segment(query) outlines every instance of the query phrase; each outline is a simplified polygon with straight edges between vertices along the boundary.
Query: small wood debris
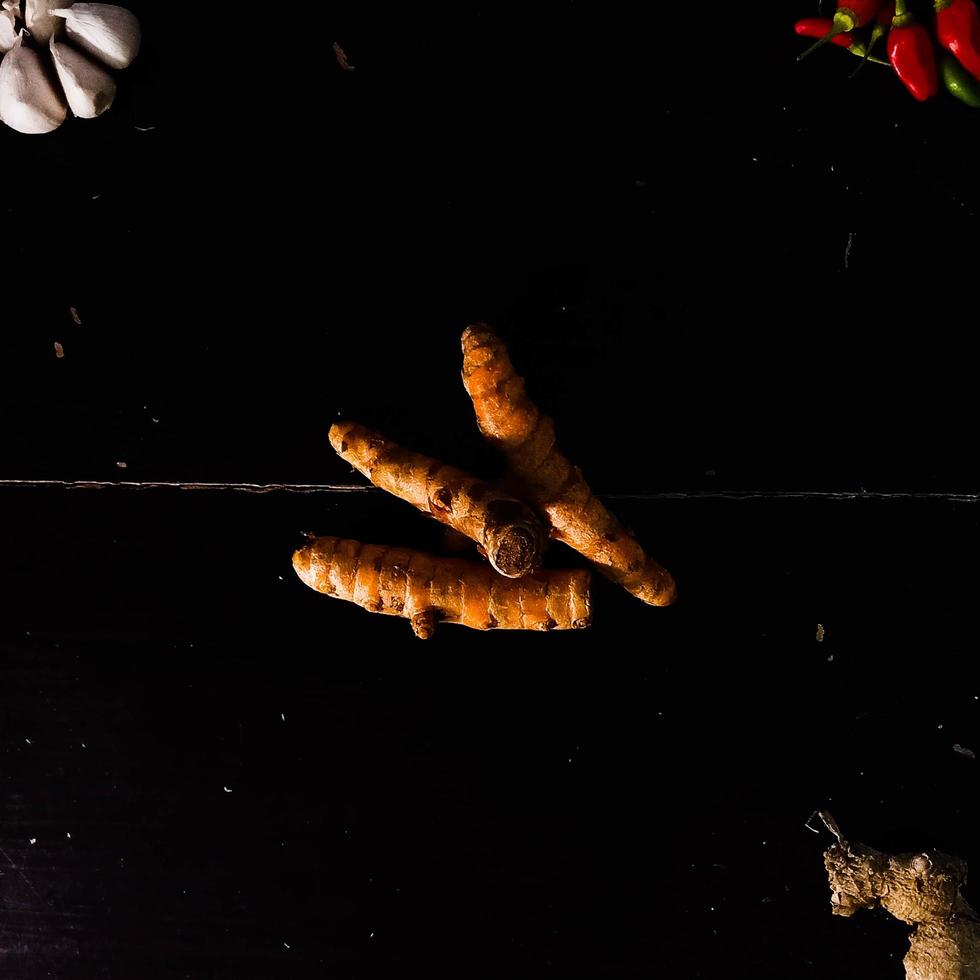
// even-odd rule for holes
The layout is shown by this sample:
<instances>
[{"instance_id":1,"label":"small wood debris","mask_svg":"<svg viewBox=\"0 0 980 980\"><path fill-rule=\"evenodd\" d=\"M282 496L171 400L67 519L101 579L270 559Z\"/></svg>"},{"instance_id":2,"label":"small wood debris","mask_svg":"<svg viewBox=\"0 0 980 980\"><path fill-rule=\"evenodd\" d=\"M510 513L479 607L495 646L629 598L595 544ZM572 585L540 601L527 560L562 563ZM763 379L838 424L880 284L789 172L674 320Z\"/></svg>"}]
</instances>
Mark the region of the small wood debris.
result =
<instances>
[{"instance_id":1,"label":"small wood debris","mask_svg":"<svg viewBox=\"0 0 980 980\"><path fill-rule=\"evenodd\" d=\"M74 323L80 326L82 325L82 321L77 309L73 305L70 309L70 313Z\"/></svg>"},{"instance_id":2,"label":"small wood debris","mask_svg":"<svg viewBox=\"0 0 980 980\"><path fill-rule=\"evenodd\" d=\"M825 629L822 624L818 623L816 629L816 642L823 642L825 635Z\"/></svg>"},{"instance_id":3,"label":"small wood debris","mask_svg":"<svg viewBox=\"0 0 980 980\"><path fill-rule=\"evenodd\" d=\"M335 41L332 46L338 64L344 71L351 71L355 70L355 66L351 65L348 60L346 53L342 47Z\"/></svg>"},{"instance_id":4,"label":"small wood debris","mask_svg":"<svg viewBox=\"0 0 980 980\"><path fill-rule=\"evenodd\" d=\"M56 341L54 344L54 349L56 358L60 359L64 357L64 349L61 343Z\"/></svg>"},{"instance_id":5,"label":"small wood debris","mask_svg":"<svg viewBox=\"0 0 980 980\"><path fill-rule=\"evenodd\" d=\"M974 751L957 743L953 745L953 751L956 753L972 759L976 759L976 755Z\"/></svg>"}]
</instances>

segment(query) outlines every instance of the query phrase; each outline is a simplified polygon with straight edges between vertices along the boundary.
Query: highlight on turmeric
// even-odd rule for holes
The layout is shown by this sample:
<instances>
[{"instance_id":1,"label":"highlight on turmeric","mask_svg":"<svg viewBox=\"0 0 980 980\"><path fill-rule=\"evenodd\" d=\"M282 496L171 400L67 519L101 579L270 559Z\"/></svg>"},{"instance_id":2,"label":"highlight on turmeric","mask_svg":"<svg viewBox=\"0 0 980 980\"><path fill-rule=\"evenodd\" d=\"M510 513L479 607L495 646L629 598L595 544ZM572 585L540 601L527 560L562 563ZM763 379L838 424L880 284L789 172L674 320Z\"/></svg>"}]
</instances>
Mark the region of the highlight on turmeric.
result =
<instances>
[{"instance_id":1,"label":"highlight on turmeric","mask_svg":"<svg viewBox=\"0 0 980 980\"><path fill-rule=\"evenodd\" d=\"M907 980L980 980L980 919L959 892L967 879L967 863L959 858L935 851L889 855L863 844L845 841L831 815L821 811L820 816L838 840L823 855L830 886L833 915L849 916L863 909L882 908L901 921L914 926L904 963Z\"/></svg>"},{"instance_id":2,"label":"highlight on turmeric","mask_svg":"<svg viewBox=\"0 0 980 980\"><path fill-rule=\"evenodd\" d=\"M430 638L439 622L456 623L476 629L566 630L586 628L591 622L590 576L587 570L543 571L516 579L502 577L486 566L456 558L444 558L409 549L370 544L323 535L312 539L293 554L293 567L301 580L316 591L357 604L372 612L408 618L417 637Z\"/></svg>"},{"instance_id":3,"label":"highlight on turmeric","mask_svg":"<svg viewBox=\"0 0 980 980\"><path fill-rule=\"evenodd\" d=\"M676 586L670 573L646 554L641 546L594 495L579 469L573 466L557 448L553 420L541 414L526 394L524 381L516 372L503 342L484 323L468 327L462 335L463 381L473 404L480 432L504 453L510 471L520 490L547 518L552 535L588 558L606 576L652 606L667 606L676 599Z\"/></svg>"},{"instance_id":4,"label":"highlight on turmeric","mask_svg":"<svg viewBox=\"0 0 980 980\"><path fill-rule=\"evenodd\" d=\"M547 538L541 522L528 505L491 487L488 483L431 457L411 451L356 423L346 421L332 425L329 434L330 442L337 453L378 487L404 500L476 542L496 571L507 577L521 577L539 569Z\"/></svg>"}]
</instances>

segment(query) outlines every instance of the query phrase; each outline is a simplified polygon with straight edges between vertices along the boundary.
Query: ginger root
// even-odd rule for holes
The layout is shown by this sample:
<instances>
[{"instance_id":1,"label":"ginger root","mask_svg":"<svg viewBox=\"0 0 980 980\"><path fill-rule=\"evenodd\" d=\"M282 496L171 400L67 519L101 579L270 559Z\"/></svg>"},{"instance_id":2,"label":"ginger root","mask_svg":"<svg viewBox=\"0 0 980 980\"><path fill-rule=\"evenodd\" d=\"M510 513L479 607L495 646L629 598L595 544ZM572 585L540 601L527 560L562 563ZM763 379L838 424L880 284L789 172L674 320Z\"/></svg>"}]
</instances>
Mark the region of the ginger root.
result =
<instances>
[{"instance_id":1,"label":"ginger root","mask_svg":"<svg viewBox=\"0 0 980 980\"><path fill-rule=\"evenodd\" d=\"M587 557L605 575L650 605L667 606L676 599L676 586L670 573L649 556L592 492L577 466L573 467L556 446L554 425L527 397L523 380L515 371L503 342L484 324L469 326L462 335L463 381L473 403L480 432L506 455L510 471L527 497L547 517L552 535Z\"/></svg>"},{"instance_id":2,"label":"ginger root","mask_svg":"<svg viewBox=\"0 0 980 980\"><path fill-rule=\"evenodd\" d=\"M821 814L826 824L839 838L823 855L831 889L831 902L834 915L850 916L860 909L881 907L903 922L915 926L910 938L910 948L904 959L907 980L980 980L980 920L959 892L966 881L967 865L961 859L935 851L889 855L862 844L843 840L829 815Z\"/></svg>"},{"instance_id":3,"label":"ginger root","mask_svg":"<svg viewBox=\"0 0 980 980\"><path fill-rule=\"evenodd\" d=\"M329 440L339 455L375 484L477 542L495 569L503 575L514 578L533 572L539 567L546 542L546 535L538 518L526 504L493 489L485 482L458 469L390 442L381 435L353 422L339 422L330 427Z\"/></svg>"},{"instance_id":4,"label":"ginger root","mask_svg":"<svg viewBox=\"0 0 980 980\"><path fill-rule=\"evenodd\" d=\"M315 538L294 553L293 566L300 579L316 591L355 603L372 612L408 618L416 635L423 639L431 637L438 622L458 623L476 629L558 630L584 628L591 623L590 576L587 570L544 571L517 579L503 578L486 566L454 558L442 558L413 550L362 543L357 541L325 536Z\"/></svg>"}]
</instances>

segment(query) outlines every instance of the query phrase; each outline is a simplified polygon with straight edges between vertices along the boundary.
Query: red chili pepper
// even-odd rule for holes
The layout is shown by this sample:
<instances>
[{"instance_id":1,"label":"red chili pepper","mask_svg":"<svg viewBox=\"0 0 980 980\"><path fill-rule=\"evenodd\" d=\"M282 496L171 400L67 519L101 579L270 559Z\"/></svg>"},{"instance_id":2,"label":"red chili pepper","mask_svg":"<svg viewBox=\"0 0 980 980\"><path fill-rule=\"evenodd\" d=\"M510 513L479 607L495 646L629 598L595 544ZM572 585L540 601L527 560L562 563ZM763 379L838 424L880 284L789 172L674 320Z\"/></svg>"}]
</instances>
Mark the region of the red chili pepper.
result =
<instances>
[{"instance_id":1,"label":"red chili pepper","mask_svg":"<svg viewBox=\"0 0 980 980\"><path fill-rule=\"evenodd\" d=\"M901 80L912 95L919 101L924 101L938 92L938 76L932 39L924 26L915 22L913 16L908 12L906 0L896 0L896 12L888 38L888 54L892 65Z\"/></svg>"},{"instance_id":2,"label":"red chili pepper","mask_svg":"<svg viewBox=\"0 0 980 980\"><path fill-rule=\"evenodd\" d=\"M889 62L873 56L867 48L851 33L836 35L830 42L845 49L862 59L862 64L867 60L891 67ZM795 30L798 35L808 37L823 37L834 22L829 18L805 18L796 23Z\"/></svg>"},{"instance_id":3,"label":"red chili pepper","mask_svg":"<svg viewBox=\"0 0 980 980\"><path fill-rule=\"evenodd\" d=\"M892 24L895 14L895 4L894 0L888 0L881 8L875 19L875 25L872 31L870 45L873 45L882 36L888 32Z\"/></svg>"},{"instance_id":4,"label":"red chili pepper","mask_svg":"<svg viewBox=\"0 0 980 980\"><path fill-rule=\"evenodd\" d=\"M833 19L824 17L803 18L795 23L795 33L801 37L821 38L829 33L833 26ZM831 37L831 43L841 47L850 47L854 39L850 33L842 33Z\"/></svg>"},{"instance_id":5,"label":"red chili pepper","mask_svg":"<svg viewBox=\"0 0 980 980\"><path fill-rule=\"evenodd\" d=\"M828 32L819 40L799 56L798 60L802 60L815 50L825 44L833 41L836 36L849 32L866 25L872 21L882 6L883 0L837 0L837 9L833 18L832 25Z\"/></svg>"},{"instance_id":6,"label":"red chili pepper","mask_svg":"<svg viewBox=\"0 0 980 980\"><path fill-rule=\"evenodd\" d=\"M980 12L973 0L935 0L936 20L936 29L940 44L951 52L962 65L975 77L980 79Z\"/></svg>"},{"instance_id":7,"label":"red chili pepper","mask_svg":"<svg viewBox=\"0 0 980 980\"><path fill-rule=\"evenodd\" d=\"M842 28L845 32L869 24L875 17L882 5L882 0L838 0L836 12L834 18L835 23L842 21L849 25Z\"/></svg>"}]
</instances>

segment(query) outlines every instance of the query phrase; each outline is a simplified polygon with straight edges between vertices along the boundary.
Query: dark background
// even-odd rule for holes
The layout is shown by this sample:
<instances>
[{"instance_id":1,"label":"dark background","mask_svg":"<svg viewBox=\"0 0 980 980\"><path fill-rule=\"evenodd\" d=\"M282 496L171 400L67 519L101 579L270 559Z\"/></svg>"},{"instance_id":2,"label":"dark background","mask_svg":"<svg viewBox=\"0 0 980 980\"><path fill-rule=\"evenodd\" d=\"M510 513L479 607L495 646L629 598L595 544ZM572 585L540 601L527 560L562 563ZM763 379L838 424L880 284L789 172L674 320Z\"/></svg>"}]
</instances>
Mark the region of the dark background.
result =
<instances>
[{"instance_id":1,"label":"dark background","mask_svg":"<svg viewBox=\"0 0 980 980\"><path fill-rule=\"evenodd\" d=\"M359 484L325 443L330 420L350 416L483 473L499 465L479 440L459 375L458 332L474 318L496 323L542 407L557 418L563 447L677 578L683 599L672 610L651 610L597 581L595 626L577 635L485 635L450 627L422 645L404 624L316 596L293 578L288 557L304 529L437 549L438 528L381 494L101 489L0 484L0 977L487 975L901 978L905 927L878 914L833 919L819 853L830 842L803 827L813 808L828 806L848 835L885 849L944 848L978 865L976 763L952 745L980 750L980 682L974 669L977 530L972 348L978 116L946 96L919 106L882 67L846 80L857 60L834 48L797 65L792 21L816 6L682 10L576 2L435 9L350 5L331 14L221 13L217 24L135 1L147 38L108 115L35 138L0 129L6 196L0 479ZM356 69L343 72L329 47L336 39Z\"/></svg>"}]
</instances>

